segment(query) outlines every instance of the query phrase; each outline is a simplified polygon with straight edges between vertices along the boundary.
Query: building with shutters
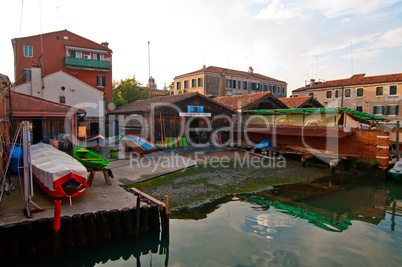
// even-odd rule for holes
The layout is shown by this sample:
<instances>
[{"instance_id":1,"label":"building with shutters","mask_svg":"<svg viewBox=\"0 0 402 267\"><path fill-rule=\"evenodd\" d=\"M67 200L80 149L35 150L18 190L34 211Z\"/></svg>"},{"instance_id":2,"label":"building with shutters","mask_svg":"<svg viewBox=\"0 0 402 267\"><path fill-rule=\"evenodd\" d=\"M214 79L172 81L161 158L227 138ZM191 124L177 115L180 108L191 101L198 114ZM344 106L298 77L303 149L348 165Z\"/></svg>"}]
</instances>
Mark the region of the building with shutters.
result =
<instances>
[{"instance_id":1,"label":"building with shutters","mask_svg":"<svg viewBox=\"0 0 402 267\"><path fill-rule=\"evenodd\" d=\"M43 98L52 101L75 106L81 102L81 107L92 105L92 110L87 112L87 124L88 136L98 133L103 133L103 129L108 129L105 124L105 115L111 110L112 98L112 50L108 48L108 43L104 42L100 44L66 30L12 39L14 53L14 73L15 79L14 86L18 91L29 94L35 97ZM55 80L55 76L63 78Z\"/></svg>"},{"instance_id":2,"label":"building with shutters","mask_svg":"<svg viewBox=\"0 0 402 267\"><path fill-rule=\"evenodd\" d=\"M346 79L323 81L316 81L312 79L306 86L296 89L292 91L292 97L311 96L316 99L326 107L344 107L358 111L378 116L382 116L393 121L401 120L402 116L399 111L400 102L402 101L402 73L373 76L365 76L365 74L358 74Z\"/></svg>"},{"instance_id":3,"label":"building with shutters","mask_svg":"<svg viewBox=\"0 0 402 267\"><path fill-rule=\"evenodd\" d=\"M204 65L202 69L182 75L179 75L174 78L174 94L197 92L204 95L211 96L230 96L246 94L266 92L270 91L277 97L286 97L287 93L287 83L270 77L255 73L251 66L248 71L242 71L212 66L207 67Z\"/></svg>"}]
</instances>

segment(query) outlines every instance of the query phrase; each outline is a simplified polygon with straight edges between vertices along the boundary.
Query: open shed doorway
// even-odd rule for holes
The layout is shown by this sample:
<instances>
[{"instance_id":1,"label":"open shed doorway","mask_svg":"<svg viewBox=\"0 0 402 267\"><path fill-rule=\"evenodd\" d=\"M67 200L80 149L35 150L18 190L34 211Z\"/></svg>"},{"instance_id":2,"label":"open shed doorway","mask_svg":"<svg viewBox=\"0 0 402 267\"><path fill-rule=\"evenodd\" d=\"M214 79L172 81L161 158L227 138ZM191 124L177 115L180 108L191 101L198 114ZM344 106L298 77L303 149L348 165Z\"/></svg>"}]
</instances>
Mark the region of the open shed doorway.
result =
<instances>
[{"instance_id":1,"label":"open shed doorway","mask_svg":"<svg viewBox=\"0 0 402 267\"><path fill-rule=\"evenodd\" d=\"M33 119L32 122L33 126L32 135L33 133L32 143L35 144L41 142L41 141L43 138L42 121L41 119Z\"/></svg>"},{"instance_id":2,"label":"open shed doorway","mask_svg":"<svg viewBox=\"0 0 402 267\"><path fill-rule=\"evenodd\" d=\"M189 129L187 130L191 131L189 133L190 138L192 141L193 142L197 144L200 143L200 139L199 124L199 118L190 118L191 121L190 122Z\"/></svg>"}]
</instances>

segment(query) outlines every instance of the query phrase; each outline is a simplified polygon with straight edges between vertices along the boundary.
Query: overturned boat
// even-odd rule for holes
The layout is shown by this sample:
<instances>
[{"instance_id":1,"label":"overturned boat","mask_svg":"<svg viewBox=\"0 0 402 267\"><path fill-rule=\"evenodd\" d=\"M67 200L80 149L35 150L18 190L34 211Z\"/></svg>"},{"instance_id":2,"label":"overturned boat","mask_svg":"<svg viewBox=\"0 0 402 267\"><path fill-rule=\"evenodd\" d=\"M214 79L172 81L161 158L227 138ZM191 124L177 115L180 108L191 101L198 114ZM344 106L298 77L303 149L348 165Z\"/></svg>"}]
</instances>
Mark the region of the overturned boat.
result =
<instances>
[{"instance_id":1,"label":"overturned boat","mask_svg":"<svg viewBox=\"0 0 402 267\"><path fill-rule=\"evenodd\" d=\"M39 184L42 189L52 197L72 197L79 196L85 193L85 191L87 184L87 170L85 166L69 155L48 144L38 143L31 146L31 153L32 175L35 181Z\"/></svg>"},{"instance_id":2,"label":"overturned boat","mask_svg":"<svg viewBox=\"0 0 402 267\"><path fill-rule=\"evenodd\" d=\"M154 144L145 139L138 136L129 134L130 135L126 135L120 139L120 141L125 147L134 152L136 152L140 154L140 155L145 154L151 153L157 150Z\"/></svg>"}]
</instances>

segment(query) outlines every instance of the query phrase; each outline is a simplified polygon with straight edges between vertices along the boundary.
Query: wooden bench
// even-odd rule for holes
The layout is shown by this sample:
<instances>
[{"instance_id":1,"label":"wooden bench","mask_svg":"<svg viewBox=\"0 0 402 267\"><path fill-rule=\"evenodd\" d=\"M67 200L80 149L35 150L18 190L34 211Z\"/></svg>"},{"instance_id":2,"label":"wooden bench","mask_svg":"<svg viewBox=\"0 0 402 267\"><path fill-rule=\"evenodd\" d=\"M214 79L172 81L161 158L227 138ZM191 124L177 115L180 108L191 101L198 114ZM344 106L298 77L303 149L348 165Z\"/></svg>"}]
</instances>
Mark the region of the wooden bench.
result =
<instances>
[{"instance_id":1,"label":"wooden bench","mask_svg":"<svg viewBox=\"0 0 402 267\"><path fill-rule=\"evenodd\" d=\"M99 172L103 172L104 177L105 181L108 185L112 185L111 179L109 178L114 178L114 176L111 170L106 168L100 169L94 169L88 168L90 169L87 169L89 173L89 177L87 182L87 186L91 186L95 175L95 173Z\"/></svg>"}]
</instances>

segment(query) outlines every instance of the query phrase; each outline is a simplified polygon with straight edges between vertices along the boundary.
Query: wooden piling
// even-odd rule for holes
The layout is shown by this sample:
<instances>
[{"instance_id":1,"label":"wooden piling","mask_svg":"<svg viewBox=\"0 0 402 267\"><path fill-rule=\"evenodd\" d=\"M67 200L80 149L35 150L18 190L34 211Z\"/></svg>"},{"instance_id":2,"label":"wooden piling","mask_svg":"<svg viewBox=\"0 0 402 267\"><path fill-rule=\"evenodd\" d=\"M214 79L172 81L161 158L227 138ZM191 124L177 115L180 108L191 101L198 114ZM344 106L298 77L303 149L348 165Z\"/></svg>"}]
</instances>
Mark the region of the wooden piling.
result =
<instances>
[{"instance_id":1,"label":"wooden piling","mask_svg":"<svg viewBox=\"0 0 402 267\"><path fill-rule=\"evenodd\" d=\"M76 245L82 245L86 243L87 243L86 233L84 227L83 223L81 219L81 215L80 214L76 214L72 216L73 229L74 233L74 238Z\"/></svg>"},{"instance_id":2,"label":"wooden piling","mask_svg":"<svg viewBox=\"0 0 402 267\"><path fill-rule=\"evenodd\" d=\"M25 254L27 254L35 252L35 238L32 221L24 221L20 223L19 223L17 227L18 231L20 249L20 253Z\"/></svg>"},{"instance_id":3,"label":"wooden piling","mask_svg":"<svg viewBox=\"0 0 402 267\"><path fill-rule=\"evenodd\" d=\"M68 247L74 246L75 245L73 229L72 222L72 218L69 216L62 216L61 219L61 225L60 229L62 242L63 246Z\"/></svg>"},{"instance_id":4,"label":"wooden piling","mask_svg":"<svg viewBox=\"0 0 402 267\"><path fill-rule=\"evenodd\" d=\"M148 205L144 205L139 209L141 210L140 215L140 232L148 232L150 228L149 225L149 217L150 209Z\"/></svg>"},{"instance_id":5,"label":"wooden piling","mask_svg":"<svg viewBox=\"0 0 402 267\"><path fill-rule=\"evenodd\" d=\"M136 218L135 216L136 220L135 221L136 225L135 229L136 229L137 238L138 238L140 230L140 212L141 214L140 209L140 199L138 195L135 209L136 211Z\"/></svg>"},{"instance_id":6,"label":"wooden piling","mask_svg":"<svg viewBox=\"0 0 402 267\"><path fill-rule=\"evenodd\" d=\"M109 212L109 220L111 235L113 238L120 237L122 234L122 230L120 214L120 210L118 209L114 209L110 211Z\"/></svg>"},{"instance_id":7,"label":"wooden piling","mask_svg":"<svg viewBox=\"0 0 402 267\"><path fill-rule=\"evenodd\" d=\"M20 251L19 243L18 232L17 224L13 223L13 224L4 225L2 228L2 232L1 241L3 242L4 246L5 254L8 256L15 256L19 255Z\"/></svg>"},{"instance_id":8,"label":"wooden piling","mask_svg":"<svg viewBox=\"0 0 402 267\"><path fill-rule=\"evenodd\" d=\"M98 236L99 239L106 240L111 238L110 226L109 223L108 212L104 210L102 211L97 211L96 214L96 221Z\"/></svg>"},{"instance_id":9,"label":"wooden piling","mask_svg":"<svg viewBox=\"0 0 402 267\"><path fill-rule=\"evenodd\" d=\"M150 230L151 231L159 232L160 228L159 213L159 205L155 203L152 203L150 206L150 216L149 220Z\"/></svg>"},{"instance_id":10,"label":"wooden piling","mask_svg":"<svg viewBox=\"0 0 402 267\"><path fill-rule=\"evenodd\" d=\"M83 222L87 240L87 242L92 243L96 241L97 239L97 231L96 227L95 214L93 213L84 213L81 217L81 218Z\"/></svg>"},{"instance_id":11,"label":"wooden piling","mask_svg":"<svg viewBox=\"0 0 402 267\"><path fill-rule=\"evenodd\" d=\"M41 251L46 251L50 249L51 245L51 239L52 225L50 222L49 218L43 218L35 221L34 222L33 227L35 234L35 239L36 251L40 252Z\"/></svg>"},{"instance_id":12,"label":"wooden piling","mask_svg":"<svg viewBox=\"0 0 402 267\"><path fill-rule=\"evenodd\" d=\"M3 229L4 228L0 227L0 259L4 257L5 255L6 257L6 254L4 248L4 243L3 245L4 239L3 241L2 234Z\"/></svg>"},{"instance_id":13,"label":"wooden piling","mask_svg":"<svg viewBox=\"0 0 402 267\"><path fill-rule=\"evenodd\" d=\"M133 214L133 210L129 208L126 207L121 210L121 221L122 233L124 236L128 236L133 234L134 232L134 225Z\"/></svg>"}]
</instances>

